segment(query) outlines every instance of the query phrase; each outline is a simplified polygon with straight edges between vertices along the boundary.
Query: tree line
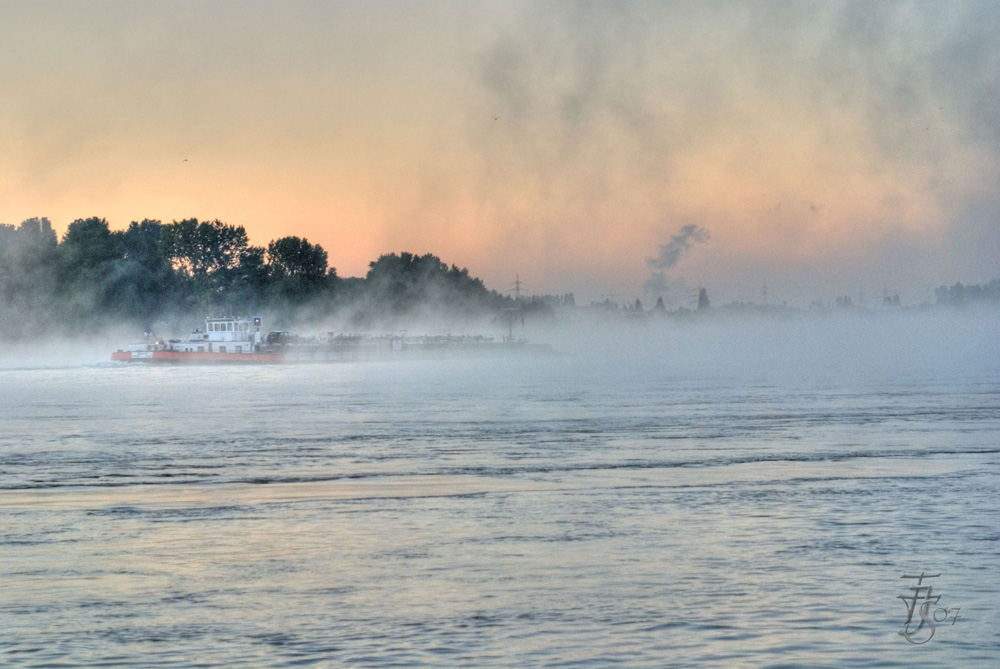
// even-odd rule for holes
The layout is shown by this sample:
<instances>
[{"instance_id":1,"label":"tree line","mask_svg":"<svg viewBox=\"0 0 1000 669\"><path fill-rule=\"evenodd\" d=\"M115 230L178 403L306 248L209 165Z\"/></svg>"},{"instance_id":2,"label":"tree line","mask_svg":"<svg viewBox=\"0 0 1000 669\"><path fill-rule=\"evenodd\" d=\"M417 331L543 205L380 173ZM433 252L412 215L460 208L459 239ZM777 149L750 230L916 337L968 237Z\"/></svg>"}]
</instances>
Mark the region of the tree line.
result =
<instances>
[{"instance_id":1,"label":"tree line","mask_svg":"<svg viewBox=\"0 0 1000 669\"><path fill-rule=\"evenodd\" d=\"M957 283L950 287L943 285L934 290L936 303L952 306L960 306L973 303L983 303L987 302L1000 303L1000 279L994 279L984 285L965 285Z\"/></svg>"},{"instance_id":2,"label":"tree line","mask_svg":"<svg viewBox=\"0 0 1000 669\"><path fill-rule=\"evenodd\" d=\"M465 269L447 265L434 255L387 254L370 263L365 278L340 278L329 264L325 249L295 235L273 240L266 247L252 245L244 228L217 220L201 221L193 218L165 223L158 220L132 221L125 230L112 230L105 219L95 217L73 220L60 240L47 218L31 218L17 225L0 225L0 338L21 339L43 332L80 332L118 322L149 328L158 321L215 314L247 315L265 312L284 322L305 310L318 316L346 308L353 325L362 326L428 309L444 310L455 314L480 315L509 306L513 300L488 289Z\"/></svg>"}]
</instances>

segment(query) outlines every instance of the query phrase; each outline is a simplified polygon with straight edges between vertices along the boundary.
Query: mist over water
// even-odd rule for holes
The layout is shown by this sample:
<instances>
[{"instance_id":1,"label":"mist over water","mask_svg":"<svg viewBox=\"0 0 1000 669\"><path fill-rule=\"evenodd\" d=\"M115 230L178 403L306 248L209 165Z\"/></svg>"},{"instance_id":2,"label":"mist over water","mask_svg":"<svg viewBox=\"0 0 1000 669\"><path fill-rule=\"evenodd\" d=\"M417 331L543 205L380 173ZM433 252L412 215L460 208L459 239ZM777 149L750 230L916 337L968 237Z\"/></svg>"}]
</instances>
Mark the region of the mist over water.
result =
<instances>
[{"instance_id":1,"label":"mist over water","mask_svg":"<svg viewBox=\"0 0 1000 669\"><path fill-rule=\"evenodd\" d=\"M575 355L580 370L593 368L603 374L663 377L691 376L757 380L766 379L818 379L830 377L846 381L859 377L896 378L909 375L947 375L967 370L996 369L1000 346L1000 319L994 308L960 310L820 313L799 312L783 315L691 314L689 318L624 320L595 313L582 315L569 325L553 322L549 328L539 325L529 336L551 342L556 350Z\"/></svg>"},{"instance_id":2,"label":"mist over water","mask_svg":"<svg viewBox=\"0 0 1000 669\"><path fill-rule=\"evenodd\" d=\"M317 365L146 367L106 363L108 352L68 346L56 362L6 357L0 373L0 662L21 666L247 665L480 666L721 666L989 666L1000 650L997 628L1000 525L994 507L1000 488L1000 335L995 311L829 315L821 317L615 321L581 311L574 322L527 322L521 334L555 349L552 356L372 360ZM907 574L932 573L940 607L962 607L956 624L940 622L928 643L911 646L898 633L906 621Z\"/></svg>"}]
</instances>

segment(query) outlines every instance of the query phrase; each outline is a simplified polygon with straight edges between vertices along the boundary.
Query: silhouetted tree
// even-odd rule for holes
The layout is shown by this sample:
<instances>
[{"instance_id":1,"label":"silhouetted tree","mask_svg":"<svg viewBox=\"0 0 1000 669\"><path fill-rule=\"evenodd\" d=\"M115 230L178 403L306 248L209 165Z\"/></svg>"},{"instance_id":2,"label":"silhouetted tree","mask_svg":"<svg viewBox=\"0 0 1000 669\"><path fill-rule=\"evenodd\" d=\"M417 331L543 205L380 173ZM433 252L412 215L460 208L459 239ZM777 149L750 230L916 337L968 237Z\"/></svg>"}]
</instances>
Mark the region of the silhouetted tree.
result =
<instances>
[{"instance_id":1,"label":"silhouetted tree","mask_svg":"<svg viewBox=\"0 0 1000 669\"><path fill-rule=\"evenodd\" d=\"M78 219L70 224L59 247L61 265L64 276L71 280L90 270L100 267L104 263L121 258L123 254L122 238L112 234L106 219L93 217L86 219Z\"/></svg>"},{"instance_id":2,"label":"silhouetted tree","mask_svg":"<svg viewBox=\"0 0 1000 669\"><path fill-rule=\"evenodd\" d=\"M56 291L55 277L57 246L57 238L47 218L32 218L24 221L17 227L10 225L0 225L0 338L17 338L51 325Z\"/></svg>"},{"instance_id":3,"label":"silhouetted tree","mask_svg":"<svg viewBox=\"0 0 1000 669\"><path fill-rule=\"evenodd\" d=\"M187 279L187 289L200 309L207 312L232 308L231 299L236 284L240 279L239 267L248 247L248 237L243 227L226 224L220 221L200 222L196 219L188 219L163 226L162 237L164 252L175 270Z\"/></svg>"},{"instance_id":4,"label":"silhouetted tree","mask_svg":"<svg viewBox=\"0 0 1000 669\"><path fill-rule=\"evenodd\" d=\"M279 295L286 299L300 302L314 297L331 283L328 279L336 277L335 272L328 274L328 259L326 251L318 244L312 244L305 239L293 236L273 240L267 247L267 257L273 283Z\"/></svg>"},{"instance_id":5,"label":"silhouetted tree","mask_svg":"<svg viewBox=\"0 0 1000 669\"><path fill-rule=\"evenodd\" d=\"M186 275L201 279L220 270L232 269L238 266L241 255L248 246L248 237L243 227L229 225L217 220L209 222L200 222L196 219L187 219L164 226L162 234L165 252L175 268Z\"/></svg>"},{"instance_id":6,"label":"silhouetted tree","mask_svg":"<svg viewBox=\"0 0 1000 669\"><path fill-rule=\"evenodd\" d=\"M234 314L248 315L252 311L260 309L266 301L271 284L271 272L269 267L266 263L266 252L263 247L249 246L241 253L238 267L234 269L230 282L229 309Z\"/></svg>"},{"instance_id":7,"label":"silhouetted tree","mask_svg":"<svg viewBox=\"0 0 1000 669\"><path fill-rule=\"evenodd\" d=\"M700 288L698 297L698 301L697 308L699 311L708 309L710 305L708 296L705 288Z\"/></svg>"},{"instance_id":8,"label":"silhouetted tree","mask_svg":"<svg viewBox=\"0 0 1000 669\"><path fill-rule=\"evenodd\" d=\"M119 316L129 307L123 306L121 290L128 289L133 278L121 264L124 257L124 234L111 232L106 219L93 217L86 219L78 219L70 224L58 248L59 263L58 278L58 288L69 322L79 328L95 321L109 312Z\"/></svg>"},{"instance_id":9,"label":"silhouetted tree","mask_svg":"<svg viewBox=\"0 0 1000 669\"><path fill-rule=\"evenodd\" d=\"M424 306L467 313L496 307L509 301L492 291L488 291L481 280L470 276L467 269L460 269L454 265L449 267L436 256L429 254L418 256L404 252L398 255L388 254L371 263L366 279L365 291L367 298L375 308L399 314Z\"/></svg>"},{"instance_id":10,"label":"silhouetted tree","mask_svg":"<svg viewBox=\"0 0 1000 669\"><path fill-rule=\"evenodd\" d=\"M161 312L172 306L176 308L183 303L179 285L165 252L163 241L163 227L160 221L145 219L140 222L133 221L122 235L123 257L116 269L120 293L120 306L126 315L141 319L146 326Z\"/></svg>"}]
</instances>

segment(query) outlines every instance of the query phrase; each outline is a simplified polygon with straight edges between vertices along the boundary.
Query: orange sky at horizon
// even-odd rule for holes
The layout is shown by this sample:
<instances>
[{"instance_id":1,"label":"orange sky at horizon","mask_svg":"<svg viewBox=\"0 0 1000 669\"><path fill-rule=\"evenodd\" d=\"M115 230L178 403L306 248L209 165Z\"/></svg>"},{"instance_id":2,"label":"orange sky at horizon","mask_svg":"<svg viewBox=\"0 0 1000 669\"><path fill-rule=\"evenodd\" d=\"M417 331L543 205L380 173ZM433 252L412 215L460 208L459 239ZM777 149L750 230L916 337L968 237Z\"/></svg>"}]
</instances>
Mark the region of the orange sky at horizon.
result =
<instances>
[{"instance_id":1,"label":"orange sky at horizon","mask_svg":"<svg viewBox=\"0 0 1000 669\"><path fill-rule=\"evenodd\" d=\"M1000 141L993 144L980 102L1000 78L993 76L1000 40L982 28L981 5L960 3L944 8L887 3L879 8L823 3L706 6L695 3L598 5L517 3L492 9L438 1L417 7L391 1L371 4L273 3L194 3L172 13L164 6L102 2L84 11L68 3L25 3L0 30L0 70L12 103L0 111L0 223L46 215L61 233L73 219L99 215L120 229L133 220L216 219L245 227L256 246L289 234L321 244L341 276L363 276L369 262L387 252L433 253L503 291L518 273L532 292L638 296L653 270L645 262L686 223L703 226L711 239L690 249L667 275L705 284L724 299L751 299L762 276L797 298L854 292L860 280L923 290L929 282L989 281L1000 245L995 223ZM980 48L956 56L955 45L971 41ZM852 43L859 22L868 32Z\"/></svg>"}]
</instances>

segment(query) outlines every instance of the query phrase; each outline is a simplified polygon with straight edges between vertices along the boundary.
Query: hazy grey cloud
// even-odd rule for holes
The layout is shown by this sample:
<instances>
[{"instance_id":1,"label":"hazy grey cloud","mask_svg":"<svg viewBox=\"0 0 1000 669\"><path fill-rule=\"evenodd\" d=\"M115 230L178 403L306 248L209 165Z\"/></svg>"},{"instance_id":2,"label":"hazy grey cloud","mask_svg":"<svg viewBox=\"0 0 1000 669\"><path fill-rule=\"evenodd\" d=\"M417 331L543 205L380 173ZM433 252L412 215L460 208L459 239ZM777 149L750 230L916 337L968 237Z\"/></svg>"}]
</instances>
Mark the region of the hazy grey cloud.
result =
<instances>
[{"instance_id":1,"label":"hazy grey cloud","mask_svg":"<svg viewBox=\"0 0 1000 669\"><path fill-rule=\"evenodd\" d=\"M721 165L774 164L798 138L808 138L815 175L774 186L803 192L774 192L774 198L794 198L810 203L810 215L839 215L830 195L807 191L827 169L833 182L850 169L859 177L884 178L885 201L899 200L898 212L907 212L907 202L921 203L921 213L939 220L893 221L894 212L872 206L870 221L849 217L801 225L831 236L844 229L838 263L848 273L880 274L898 242L900 229L916 244L932 244L930 231L939 227L952 244L974 235L992 249L1000 244L1000 208L993 208L1000 170L1000 32L1000 3L978 1L939 3L885 2L625 2L612 3L529 3L518 6L517 17L482 53L475 66L489 104L499 117L504 153L486 152L492 176L510 174L540 184L534 209L587 204L579 229L600 230L613 215L642 217L653 211L669 211L701 224L704 211L675 208L680 171L709 154ZM926 271L945 277L996 272L978 253L974 268L953 262L958 248L935 254ZM768 225L759 212L747 210L742 230ZM655 258L657 268L670 266L684 249ZM886 235L850 235L852 231L883 230ZM781 225L799 225L787 215ZM841 204L853 197L846 187ZM820 270L812 262L809 278ZM776 150L775 137L787 143Z\"/></svg>"},{"instance_id":2,"label":"hazy grey cloud","mask_svg":"<svg viewBox=\"0 0 1000 669\"><path fill-rule=\"evenodd\" d=\"M510 139L526 142L514 151L543 152L555 162L594 158L594 153L642 149L662 166L674 159L668 152L690 146L738 119L755 122L757 96L809 110L818 124L842 111L864 118L871 144L889 161L941 158L941 143L991 141L1000 153L1000 64L1000 41L993 27L1000 24L1000 4L988 2L920 3L884 2L572 3L527 4L511 29L486 48L475 66L497 115L506 121ZM944 133L944 122L960 124L969 133L959 137Z\"/></svg>"}]
</instances>

